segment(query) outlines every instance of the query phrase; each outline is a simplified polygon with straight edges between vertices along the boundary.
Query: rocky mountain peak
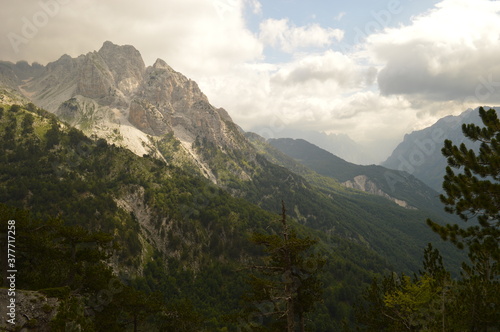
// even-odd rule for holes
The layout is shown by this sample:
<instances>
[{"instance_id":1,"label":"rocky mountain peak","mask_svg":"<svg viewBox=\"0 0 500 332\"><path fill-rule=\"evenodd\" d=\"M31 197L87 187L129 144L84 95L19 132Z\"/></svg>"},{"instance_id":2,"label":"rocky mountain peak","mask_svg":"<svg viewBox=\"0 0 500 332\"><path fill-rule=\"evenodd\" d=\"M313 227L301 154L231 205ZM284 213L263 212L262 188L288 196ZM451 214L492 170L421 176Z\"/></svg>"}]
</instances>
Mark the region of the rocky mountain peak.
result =
<instances>
[{"instance_id":1,"label":"rocky mountain peak","mask_svg":"<svg viewBox=\"0 0 500 332\"><path fill-rule=\"evenodd\" d=\"M463 136L462 125L473 123L478 125L482 124L479 114L478 109L469 109L458 115L450 115L440 119L436 123L429 127L405 135L404 139L394 150L387 160L382 163L383 166L393 169L405 171L413 175L421 180L429 186L439 192L443 190L442 185L448 160L442 155L441 150L444 145L444 141L447 139L458 145L465 143L468 148L479 149L479 142L472 142Z\"/></svg>"},{"instance_id":2,"label":"rocky mountain peak","mask_svg":"<svg viewBox=\"0 0 500 332\"><path fill-rule=\"evenodd\" d=\"M112 75L114 79L116 87L120 90L126 93L131 93L137 88L142 79L145 69L145 64L139 51L130 45L124 45L122 46L116 45L109 41L106 41L97 53L103 59Z\"/></svg>"},{"instance_id":3,"label":"rocky mountain peak","mask_svg":"<svg viewBox=\"0 0 500 332\"><path fill-rule=\"evenodd\" d=\"M159 58L155 61L155 62L152 67L156 69L164 69L170 71L174 71L165 61Z\"/></svg>"},{"instance_id":4,"label":"rocky mountain peak","mask_svg":"<svg viewBox=\"0 0 500 332\"><path fill-rule=\"evenodd\" d=\"M158 59L153 66L146 67L139 51L131 45L117 45L107 40L98 51L93 51L75 58L65 55L36 72L28 70L30 65L22 64L17 72L28 74L17 75L15 65L0 66L0 80L21 92L37 105L57 114L65 121L91 135L102 137L113 143L127 147L139 155L148 154L161 155L154 142L163 138L166 134L173 135L208 177L216 182L216 177L211 169L217 165L208 166L209 160L214 155L240 155L251 147L225 110L212 106L206 96L200 89L197 83L171 68L165 61ZM239 166L234 166L234 173L238 177L249 178ZM246 154L252 161L254 153L250 152Z\"/></svg>"}]
</instances>

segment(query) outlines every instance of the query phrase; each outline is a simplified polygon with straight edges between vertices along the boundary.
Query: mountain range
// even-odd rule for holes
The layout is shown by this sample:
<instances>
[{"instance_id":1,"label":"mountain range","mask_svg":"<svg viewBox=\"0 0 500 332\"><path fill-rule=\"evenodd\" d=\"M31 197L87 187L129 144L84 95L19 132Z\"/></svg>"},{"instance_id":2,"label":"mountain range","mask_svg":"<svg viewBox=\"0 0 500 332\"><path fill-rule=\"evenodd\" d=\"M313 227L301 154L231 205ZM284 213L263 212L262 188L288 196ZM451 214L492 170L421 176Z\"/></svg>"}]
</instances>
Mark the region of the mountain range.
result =
<instances>
[{"instance_id":1,"label":"mountain range","mask_svg":"<svg viewBox=\"0 0 500 332\"><path fill-rule=\"evenodd\" d=\"M237 313L238 298L243 292L241 267L258 258L261 252L248 241L253 231L265 232L276 228L274 220L284 201L294 226L302 235L317 238L322 252L329 262L322 276L326 292L318 314L311 319L314 326L328 326L325 331L338 328L343 319L352 320L352 305L372 276L395 270L410 273L418 270L423 249L427 243L436 241L446 260L457 267L462 256L453 246L442 242L425 224L426 217L443 222L456 222L453 217L443 213L436 192L418 179L417 173L402 169L396 171L380 166L362 166L350 163L304 140L282 139L266 139L256 134L243 132L224 109L213 107L194 81L177 72L160 59L146 68L139 52L132 46L119 46L106 41L100 50L73 58L66 55L45 66L37 64L0 62L0 128L6 133L0 138L3 154L0 165L0 202L10 207L29 210L40 218L59 217L68 224L113 233L122 249L115 249L115 259L108 262L114 273L139 289L162 292L167 299L171 291L175 300L189 299L210 330L236 325L220 318L221 312Z\"/></svg>"},{"instance_id":2,"label":"mountain range","mask_svg":"<svg viewBox=\"0 0 500 332\"><path fill-rule=\"evenodd\" d=\"M381 165L387 168L404 171L416 177L438 192L442 192L442 184L447 164L446 158L442 155L441 150L444 145L444 140L451 140L454 144L459 145L463 143L470 148L477 150L479 149L479 142L473 142L464 137L462 130L462 125L471 123L482 126L483 125L479 115L478 109L470 109L457 116L447 116L441 119L431 126L427 128L405 135L404 140L398 145L390 156ZM492 107L499 112L500 108Z\"/></svg>"},{"instance_id":3,"label":"mountain range","mask_svg":"<svg viewBox=\"0 0 500 332\"><path fill-rule=\"evenodd\" d=\"M376 152L368 147L360 144L351 139L347 134L328 134L321 132L307 130L303 130L283 127L278 128L272 131L265 127L255 127L250 130L268 139L283 138L303 139L339 157L352 163L364 165L378 163L380 162L379 152Z\"/></svg>"}]
</instances>

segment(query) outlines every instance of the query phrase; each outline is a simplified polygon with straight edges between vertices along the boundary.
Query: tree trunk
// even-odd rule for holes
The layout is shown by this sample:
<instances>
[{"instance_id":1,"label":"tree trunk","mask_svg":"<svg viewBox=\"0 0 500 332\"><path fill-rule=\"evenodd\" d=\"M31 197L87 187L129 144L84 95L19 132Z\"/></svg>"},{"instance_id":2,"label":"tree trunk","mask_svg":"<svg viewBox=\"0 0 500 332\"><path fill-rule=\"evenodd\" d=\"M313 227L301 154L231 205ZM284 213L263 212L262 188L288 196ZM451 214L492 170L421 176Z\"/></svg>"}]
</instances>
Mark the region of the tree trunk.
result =
<instances>
[{"instance_id":1,"label":"tree trunk","mask_svg":"<svg viewBox=\"0 0 500 332\"><path fill-rule=\"evenodd\" d=\"M300 330L301 332L305 332L305 322L304 313L301 311L299 315L300 315Z\"/></svg>"},{"instance_id":2,"label":"tree trunk","mask_svg":"<svg viewBox=\"0 0 500 332\"><path fill-rule=\"evenodd\" d=\"M294 308L293 299L291 298L290 297L287 301L287 331L289 332L293 332L295 331L295 327Z\"/></svg>"}]
</instances>

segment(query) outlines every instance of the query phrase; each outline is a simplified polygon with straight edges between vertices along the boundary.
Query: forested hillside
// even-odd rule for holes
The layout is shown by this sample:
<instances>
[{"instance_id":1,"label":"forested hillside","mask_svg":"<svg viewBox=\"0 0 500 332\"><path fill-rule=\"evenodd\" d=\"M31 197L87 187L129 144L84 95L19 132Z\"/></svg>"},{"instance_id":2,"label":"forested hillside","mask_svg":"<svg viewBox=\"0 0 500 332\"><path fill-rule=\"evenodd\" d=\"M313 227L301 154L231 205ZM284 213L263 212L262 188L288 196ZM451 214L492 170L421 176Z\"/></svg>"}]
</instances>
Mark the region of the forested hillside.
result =
<instances>
[{"instance_id":1,"label":"forested hillside","mask_svg":"<svg viewBox=\"0 0 500 332\"><path fill-rule=\"evenodd\" d=\"M463 124L461 128L466 143L456 144L450 140L446 140L442 152L448 163L443 183L444 192L440 197L448 213L458 215L464 224L450 224L443 226L430 219L426 220L428 225L445 240L466 251L469 258L460 264L461 272L459 277L452 277L447 269L439 251L429 244L424 253L423 269L412 277L402 273L389 275L380 280L374 280L370 288L366 290L364 297L367 303L361 307L357 314L358 320L368 330L378 330L397 331L403 330L418 331L496 331L500 329L500 234L498 193L500 189L499 181L500 123L495 109L484 110L481 106L478 110L482 125L477 125L473 123ZM476 142L480 142L480 149L476 154L477 148Z\"/></svg>"},{"instance_id":2,"label":"forested hillside","mask_svg":"<svg viewBox=\"0 0 500 332\"><path fill-rule=\"evenodd\" d=\"M248 240L253 232L270 233L279 228L277 213L270 213L242 199L234 198L204 178L150 157L139 157L127 150L110 145L103 140L92 141L77 130L61 123L52 115L30 104L27 109L15 105L2 107L0 122L2 153L1 157L0 196L3 230L8 219L17 218L18 240L20 252L18 271L33 271L19 278L17 288L27 290L56 289L47 293L61 297L61 307L53 329L64 321L72 321L90 330L118 330L131 327L134 320L143 328L160 329L164 326L186 326L185 331L192 330L192 326L209 331L238 325L238 317L242 310L241 299L246 287L247 266L257 259L262 249ZM315 250L325 257L326 264L320 277L324 285L323 300L311 318L310 328L317 331L329 331L343 321L352 319L352 307L358 295L375 273L387 271L389 263L365 244L335 233L324 234L294 222L291 226L304 236L311 236L320 240ZM82 308L92 308L91 302L115 278L126 291L120 291L90 316ZM132 320L135 308L145 301L155 309L141 311ZM127 301L138 302L131 308Z\"/></svg>"},{"instance_id":3,"label":"forested hillside","mask_svg":"<svg viewBox=\"0 0 500 332\"><path fill-rule=\"evenodd\" d=\"M322 268L313 271L322 283L321 300L308 315L308 328L314 331L330 331L354 324L354 306L374 276L380 276L392 271L417 272L425 241L438 238L424 223L425 217L434 217L420 211L404 209L383 198L345 189L333 180L306 170L301 176L272 163L263 155L258 155L260 165L264 165L251 181L234 182L229 192L215 185L192 167L182 167L146 155L142 157L100 139L90 139L78 130L61 122L53 115L31 104L24 106L3 104L0 119L2 157L0 161L0 201L5 229L7 220L15 218L21 252L17 269L33 271L18 278L18 289L39 291L46 296L58 296L58 311L50 326L55 331L68 321L91 330L118 330L138 328L153 330L172 330L172 326L184 326L184 330L224 330L247 324L249 315L245 295L250 289L251 266L259 263L263 248L250 240L256 234L279 234L279 212L282 198L294 218L290 225L299 236L318 240L309 253L321 258ZM108 301L95 302L110 285L115 292ZM172 136L163 147L173 154L178 146ZM258 312L260 307L250 304L250 314ZM133 311L139 306L145 306L143 311ZM24 322L36 326L36 321Z\"/></svg>"}]
</instances>

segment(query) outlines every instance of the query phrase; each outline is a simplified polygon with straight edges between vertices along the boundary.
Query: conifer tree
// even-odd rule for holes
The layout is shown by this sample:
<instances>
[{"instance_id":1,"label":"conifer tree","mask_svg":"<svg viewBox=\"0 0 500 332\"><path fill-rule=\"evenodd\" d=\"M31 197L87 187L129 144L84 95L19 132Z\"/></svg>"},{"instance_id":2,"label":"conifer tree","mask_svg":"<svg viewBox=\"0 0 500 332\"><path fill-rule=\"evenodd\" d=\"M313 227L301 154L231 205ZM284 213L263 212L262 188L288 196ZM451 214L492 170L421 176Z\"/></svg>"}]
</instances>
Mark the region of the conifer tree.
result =
<instances>
[{"instance_id":1,"label":"conifer tree","mask_svg":"<svg viewBox=\"0 0 500 332\"><path fill-rule=\"evenodd\" d=\"M301 331L305 331L305 315L312 310L315 303L321 299L322 288L316 273L321 269L325 262L319 257L311 255L305 257L306 252L310 250L317 241L309 238L299 238L295 231L291 230L288 226L285 206L282 201L281 227L282 231L281 235L275 234L270 235L257 233L253 235L252 241L257 244L264 245L267 255L264 260L266 264L258 266L252 266L252 270L258 270L260 274L251 276L252 293L247 297L247 302L261 304L259 314L263 317L274 317L273 321L268 323L272 330L289 331L296 331L296 327ZM267 310L262 310L263 305L267 303Z\"/></svg>"},{"instance_id":2,"label":"conifer tree","mask_svg":"<svg viewBox=\"0 0 500 332\"><path fill-rule=\"evenodd\" d=\"M449 308L454 299L450 291L452 281L449 274L445 269L442 262L442 258L438 251L429 243L424 251L423 270L413 278L404 274L398 275L394 273L385 277L380 281L374 279L371 286L364 292L363 296L365 303L357 307L356 315L358 322L362 324L364 330L369 331L445 331L454 330L450 325L453 320Z\"/></svg>"},{"instance_id":3,"label":"conifer tree","mask_svg":"<svg viewBox=\"0 0 500 332\"><path fill-rule=\"evenodd\" d=\"M444 156L448 158L448 165L444 179L443 186L445 194L440 196L441 201L446 205L445 210L450 213L456 214L466 222L476 217L479 224L463 228L456 225L450 225L442 226L428 219L428 224L445 239L449 240L460 248L464 248L464 243L473 251L479 247L486 247L492 258L498 262L499 257L500 223L500 122L494 109L486 111L480 107L479 112L485 127L481 127L474 124L464 124L462 130L465 136L474 142L479 141L481 145L478 155L473 149L468 149L464 143L459 146L454 145L450 140L446 140L442 152ZM458 169L457 173L452 169Z\"/></svg>"},{"instance_id":4,"label":"conifer tree","mask_svg":"<svg viewBox=\"0 0 500 332\"><path fill-rule=\"evenodd\" d=\"M484 331L491 327L500 328L500 259L500 133L500 122L494 109L485 110L482 106L479 111L484 127L473 124L465 124L461 127L465 137L474 142L480 142L480 147L477 153L463 143L459 146L454 145L450 140L446 140L442 153L447 158L448 164L443 184L444 194L440 196L447 212L458 215L461 219L472 224L466 228L455 224L443 226L431 220L427 220L428 225L444 239L449 240L459 248L467 247L471 265L462 263L462 278L457 289L458 293L457 298L463 299L456 303L455 312L459 313L456 318L462 321L461 328L467 327L471 331Z\"/></svg>"}]
</instances>

